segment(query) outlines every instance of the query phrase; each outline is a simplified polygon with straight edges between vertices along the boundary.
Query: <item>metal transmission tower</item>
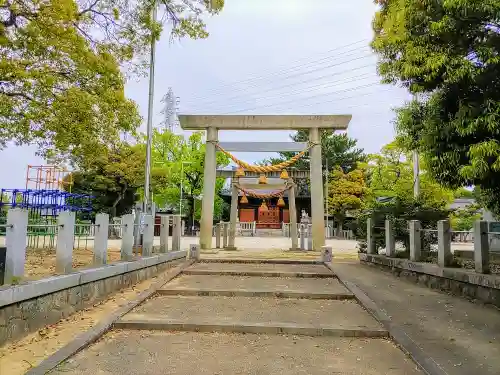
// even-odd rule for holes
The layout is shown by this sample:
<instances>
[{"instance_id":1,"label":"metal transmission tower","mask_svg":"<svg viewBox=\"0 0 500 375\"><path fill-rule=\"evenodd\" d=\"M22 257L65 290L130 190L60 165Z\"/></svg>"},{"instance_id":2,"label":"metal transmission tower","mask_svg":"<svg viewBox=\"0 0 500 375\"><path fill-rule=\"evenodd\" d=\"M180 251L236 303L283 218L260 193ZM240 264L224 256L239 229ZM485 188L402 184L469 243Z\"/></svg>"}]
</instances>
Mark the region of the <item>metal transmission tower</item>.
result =
<instances>
[{"instance_id":1,"label":"metal transmission tower","mask_svg":"<svg viewBox=\"0 0 500 375\"><path fill-rule=\"evenodd\" d=\"M165 117L163 124L165 125L165 129L173 132L178 125L178 119L177 114L178 110L179 98L175 96L172 88L170 87L167 93L163 98L162 101L164 104L164 108L162 111L162 113Z\"/></svg>"}]
</instances>

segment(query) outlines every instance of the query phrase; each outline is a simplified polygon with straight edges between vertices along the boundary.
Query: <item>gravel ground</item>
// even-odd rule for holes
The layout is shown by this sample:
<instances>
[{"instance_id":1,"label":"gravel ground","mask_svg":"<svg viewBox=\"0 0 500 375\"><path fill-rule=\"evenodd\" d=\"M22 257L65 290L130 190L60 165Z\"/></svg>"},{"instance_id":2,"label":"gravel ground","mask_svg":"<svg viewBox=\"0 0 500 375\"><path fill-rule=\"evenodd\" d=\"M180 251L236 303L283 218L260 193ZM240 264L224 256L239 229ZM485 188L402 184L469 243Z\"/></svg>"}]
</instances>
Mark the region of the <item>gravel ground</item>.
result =
<instances>
[{"instance_id":1,"label":"gravel ground","mask_svg":"<svg viewBox=\"0 0 500 375\"><path fill-rule=\"evenodd\" d=\"M351 339L314 337L220 334L150 332L145 331L112 331L95 344L78 354L50 374L64 374L85 375L90 374L151 375L165 374L180 375L276 375L330 375L334 374L351 375L412 375L421 374L413 362L389 341L381 339Z\"/></svg>"},{"instance_id":2,"label":"gravel ground","mask_svg":"<svg viewBox=\"0 0 500 375\"><path fill-rule=\"evenodd\" d=\"M182 288L212 290L238 290L242 289L253 290L286 291L300 291L306 293L318 293L322 292L341 293L348 293L348 290L335 278L325 278L321 279L309 278L263 278L247 276L228 276L184 275L173 280L164 287L166 289L177 289Z\"/></svg>"},{"instance_id":3,"label":"gravel ground","mask_svg":"<svg viewBox=\"0 0 500 375\"><path fill-rule=\"evenodd\" d=\"M135 309L124 317L124 319L145 319L149 317L182 320L188 322L239 322L256 323L275 322L286 323L331 325L336 327L351 328L381 328L380 324L376 321L359 305L354 301L290 299L249 297L198 297L176 296L159 296L151 299Z\"/></svg>"}]
</instances>

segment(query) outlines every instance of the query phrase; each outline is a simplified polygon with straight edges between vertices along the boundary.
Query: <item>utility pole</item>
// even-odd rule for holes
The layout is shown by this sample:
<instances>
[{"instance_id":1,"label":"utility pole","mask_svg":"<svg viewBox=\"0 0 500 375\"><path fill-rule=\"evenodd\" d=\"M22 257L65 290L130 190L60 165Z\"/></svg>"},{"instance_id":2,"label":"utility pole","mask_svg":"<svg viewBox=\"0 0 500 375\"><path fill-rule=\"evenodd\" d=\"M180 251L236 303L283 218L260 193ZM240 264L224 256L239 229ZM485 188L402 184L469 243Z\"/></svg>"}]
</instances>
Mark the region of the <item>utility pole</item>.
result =
<instances>
[{"instance_id":1,"label":"utility pole","mask_svg":"<svg viewBox=\"0 0 500 375\"><path fill-rule=\"evenodd\" d=\"M414 184L414 198L417 200L420 194L420 186L419 171L420 173L419 164L419 156L418 151L414 150L413 153L413 164Z\"/></svg>"},{"instance_id":2,"label":"utility pole","mask_svg":"<svg viewBox=\"0 0 500 375\"><path fill-rule=\"evenodd\" d=\"M325 199L325 205L326 227L328 227L329 223L328 201L328 192L329 178L328 162L328 158L325 158L325 174L326 174L324 191Z\"/></svg>"},{"instance_id":3,"label":"utility pole","mask_svg":"<svg viewBox=\"0 0 500 375\"><path fill-rule=\"evenodd\" d=\"M152 36L151 43L150 58L149 81L148 115L147 120L147 139L146 158L145 175L143 211L145 213L149 212L151 167L152 139L153 128L152 124L154 97L154 85L155 63L155 53L156 41ZM152 10L152 19L154 23L156 20L157 4L155 3Z\"/></svg>"}]
</instances>

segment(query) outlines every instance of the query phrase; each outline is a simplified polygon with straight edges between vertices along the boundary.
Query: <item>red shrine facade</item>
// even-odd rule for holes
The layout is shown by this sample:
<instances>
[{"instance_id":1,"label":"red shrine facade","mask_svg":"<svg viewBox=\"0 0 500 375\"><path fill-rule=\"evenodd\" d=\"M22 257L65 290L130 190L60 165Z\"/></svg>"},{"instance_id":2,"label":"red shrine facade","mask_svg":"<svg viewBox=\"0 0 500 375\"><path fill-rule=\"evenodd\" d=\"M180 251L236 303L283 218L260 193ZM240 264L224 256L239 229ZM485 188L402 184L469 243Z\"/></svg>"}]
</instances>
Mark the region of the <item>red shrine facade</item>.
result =
<instances>
[{"instance_id":1,"label":"red shrine facade","mask_svg":"<svg viewBox=\"0 0 500 375\"><path fill-rule=\"evenodd\" d=\"M239 204L239 222L256 222L257 229L281 229L281 222L289 223L290 219L289 215L289 211L287 207L280 207L273 201L267 203L267 210L264 209L256 202L251 201L247 204Z\"/></svg>"}]
</instances>

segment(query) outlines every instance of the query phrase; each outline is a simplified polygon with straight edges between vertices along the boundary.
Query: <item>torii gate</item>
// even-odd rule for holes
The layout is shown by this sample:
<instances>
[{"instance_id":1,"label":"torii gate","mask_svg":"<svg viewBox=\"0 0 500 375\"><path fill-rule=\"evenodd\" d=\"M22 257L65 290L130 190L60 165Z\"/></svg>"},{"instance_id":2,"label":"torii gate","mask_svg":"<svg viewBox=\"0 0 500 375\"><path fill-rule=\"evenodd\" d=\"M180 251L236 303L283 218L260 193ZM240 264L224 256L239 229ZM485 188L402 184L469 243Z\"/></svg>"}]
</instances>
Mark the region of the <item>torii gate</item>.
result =
<instances>
[{"instance_id":1,"label":"torii gate","mask_svg":"<svg viewBox=\"0 0 500 375\"><path fill-rule=\"evenodd\" d=\"M309 140L313 145L310 150L311 213L313 244L315 250L320 250L325 243L324 203L322 180L322 163L320 133L320 129L346 130L351 119L352 115L217 115L180 115L179 118L182 129L195 131L206 130L206 149L204 167L204 179L201 222L200 227L200 249L212 249L213 212L214 208L216 173L216 145L218 141L218 130L292 130L309 129ZM243 148L268 152L279 151L279 147L274 143L249 142L240 144Z\"/></svg>"}]
</instances>

